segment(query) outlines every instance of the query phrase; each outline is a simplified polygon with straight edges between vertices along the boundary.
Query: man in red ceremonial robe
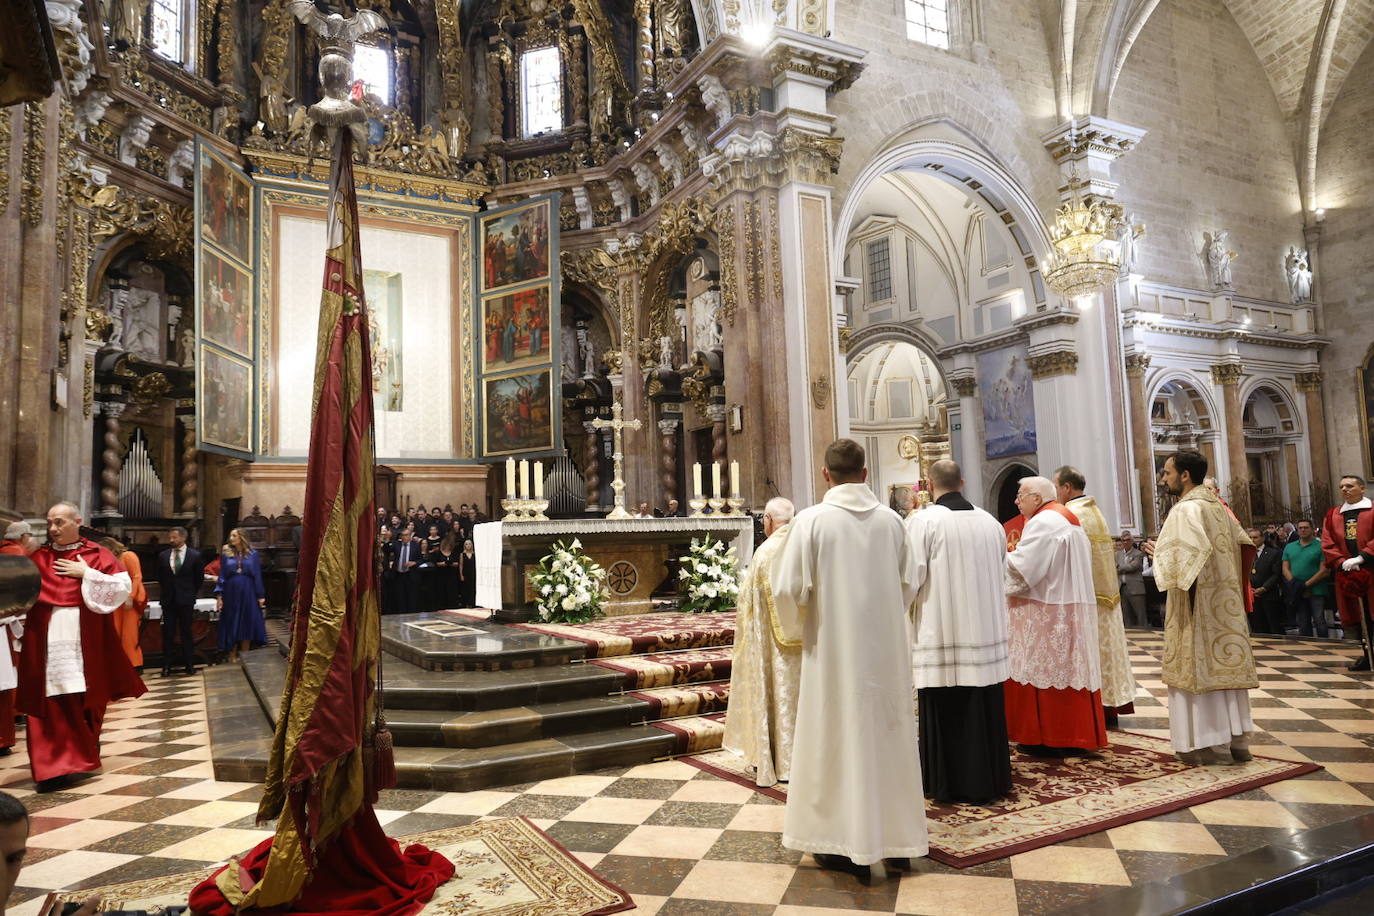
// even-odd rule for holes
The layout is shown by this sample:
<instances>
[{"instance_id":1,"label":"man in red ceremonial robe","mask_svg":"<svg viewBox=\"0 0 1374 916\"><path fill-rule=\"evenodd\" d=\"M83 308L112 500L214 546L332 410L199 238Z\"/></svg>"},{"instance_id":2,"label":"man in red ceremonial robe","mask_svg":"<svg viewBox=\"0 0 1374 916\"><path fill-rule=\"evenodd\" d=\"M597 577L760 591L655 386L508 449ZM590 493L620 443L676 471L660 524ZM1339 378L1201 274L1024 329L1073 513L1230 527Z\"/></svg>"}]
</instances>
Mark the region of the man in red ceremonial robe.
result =
<instances>
[{"instance_id":1,"label":"man in red ceremonial robe","mask_svg":"<svg viewBox=\"0 0 1374 916\"><path fill-rule=\"evenodd\" d=\"M1067 756L1095 750L1108 744L1101 698L1101 672L1090 544L1076 517L1055 500L1055 486L1043 477L1022 478L1016 502L1026 523L1007 559L1006 586L1008 596L1011 675L1004 685L1009 738L1025 752L1041 756Z\"/></svg>"},{"instance_id":2,"label":"man in red ceremonial robe","mask_svg":"<svg viewBox=\"0 0 1374 916\"><path fill-rule=\"evenodd\" d=\"M70 502L59 502L47 512L48 541L31 555L42 576L40 596L27 615L25 647L20 656L18 709L28 715L28 745L32 771L39 793L57 790L67 784L71 776L100 768L99 737L106 707L110 701L138 696L147 691L123 650L110 615L125 603L132 589L128 573L109 551L81 537L79 509Z\"/></svg>"},{"instance_id":3,"label":"man in red ceremonial robe","mask_svg":"<svg viewBox=\"0 0 1374 916\"><path fill-rule=\"evenodd\" d=\"M1370 671L1371 649L1369 642L1370 630L1374 628L1374 506L1366 495L1366 480L1356 475L1347 475L1340 478L1338 484L1344 503L1331 509L1323 521L1321 539L1324 560L1335 576L1338 613L1343 627L1359 633L1364 652L1348 669L1356 671Z\"/></svg>"}]
</instances>

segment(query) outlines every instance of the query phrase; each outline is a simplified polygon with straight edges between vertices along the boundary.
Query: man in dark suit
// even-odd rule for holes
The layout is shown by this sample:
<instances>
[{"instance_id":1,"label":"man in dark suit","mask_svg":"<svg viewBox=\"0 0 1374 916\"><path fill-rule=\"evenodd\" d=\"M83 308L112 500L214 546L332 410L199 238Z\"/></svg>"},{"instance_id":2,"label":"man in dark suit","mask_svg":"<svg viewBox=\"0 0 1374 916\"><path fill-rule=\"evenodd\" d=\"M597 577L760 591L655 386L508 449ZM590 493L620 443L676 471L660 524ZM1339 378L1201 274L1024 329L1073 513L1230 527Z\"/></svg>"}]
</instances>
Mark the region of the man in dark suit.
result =
<instances>
[{"instance_id":1,"label":"man in dark suit","mask_svg":"<svg viewBox=\"0 0 1374 916\"><path fill-rule=\"evenodd\" d=\"M1253 609L1249 619L1252 633L1284 635L1284 612L1282 566L1282 550L1265 537L1259 528L1249 528L1248 533L1257 550L1255 561L1250 570L1250 582L1253 593Z\"/></svg>"},{"instance_id":2,"label":"man in dark suit","mask_svg":"<svg viewBox=\"0 0 1374 916\"><path fill-rule=\"evenodd\" d=\"M392 613L415 613L419 611L419 587L416 569L421 559L420 544L413 539L411 528L407 528L402 533L400 541L395 544L391 552L390 569L395 572L394 585L395 606L390 609Z\"/></svg>"},{"instance_id":3,"label":"man in dark suit","mask_svg":"<svg viewBox=\"0 0 1374 916\"><path fill-rule=\"evenodd\" d=\"M184 663L184 674L195 674L192 628L195 602L202 580L205 562L201 553L187 544L187 530L182 527L174 527L169 532L170 547L159 554L157 561L157 575L160 585L160 602L162 610L163 659L162 676L170 676L174 660L179 657Z\"/></svg>"},{"instance_id":4,"label":"man in dark suit","mask_svg":"<svg viewBox=\"0 0 1374 916\"><path fill-rule=\"evenodd\" d=\"M1115 555L1122 606L1127 618L1126 623L1134 627L1145 627L1149 625L1146 603L1146 588L1143 575L1145 555L1138 549L1131 534L1123 531L1117 542L1117 551Z\"/></svg>"}]
</instances>

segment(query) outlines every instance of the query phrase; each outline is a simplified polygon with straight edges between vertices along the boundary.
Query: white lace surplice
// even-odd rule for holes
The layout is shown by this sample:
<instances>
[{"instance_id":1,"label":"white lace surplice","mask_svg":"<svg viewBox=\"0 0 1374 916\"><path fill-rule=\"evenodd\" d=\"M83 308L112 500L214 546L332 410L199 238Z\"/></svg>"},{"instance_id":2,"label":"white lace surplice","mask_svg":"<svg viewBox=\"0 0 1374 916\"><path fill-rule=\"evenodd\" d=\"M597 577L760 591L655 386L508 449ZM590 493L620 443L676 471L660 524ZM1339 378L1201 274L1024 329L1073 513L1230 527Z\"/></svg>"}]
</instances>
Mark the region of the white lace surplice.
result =
<instances>
[{"instance_id":1,"label":"white lace surplice","mask_svg":"<svg viewBox=\"0 0 1374 916\"><path fill-rule=\"evenodd\" d=\"M1085 534L1056 511L1044 509L1028 520L1015 550L1007 555L1006 587L1008 592L1011 680L1041 689L1069 689L1100 690L1102 681L1097 629L1097 605L1093 586L1090 546Z\"/></svg>"},{"instance_id":2,"label":"white lace surplice","mask_svg":"<svg viewBox=\"0 0 1374 916\"><path fill-rule=\"evenodd\" d=\"M49 622L47 636L46 697L85 692L84 661L81 648L80 609L75 607L54 607ZM82 580L82 599L86 606L97 613L108 614L123 606L132 591L131 579L126 572L107 574L90 569Z\"/></svg>"}]
</instances>

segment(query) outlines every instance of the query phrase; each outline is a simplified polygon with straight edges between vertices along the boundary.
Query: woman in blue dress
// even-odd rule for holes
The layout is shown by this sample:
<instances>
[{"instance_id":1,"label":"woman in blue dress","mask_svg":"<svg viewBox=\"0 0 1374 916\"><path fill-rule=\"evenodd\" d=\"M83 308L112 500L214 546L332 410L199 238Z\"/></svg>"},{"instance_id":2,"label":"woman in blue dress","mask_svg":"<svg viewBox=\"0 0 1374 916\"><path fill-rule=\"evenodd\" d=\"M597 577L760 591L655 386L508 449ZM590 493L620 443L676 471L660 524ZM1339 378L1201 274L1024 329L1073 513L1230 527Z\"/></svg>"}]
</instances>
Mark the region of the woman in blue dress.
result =
<instances>
[{"instance_id":1,"label":"woman in blue dress","mask_svg":"<svg viewBox=\"0 0 1374 916\"><path fill-rule=\"evenodd\" d=\"M260 562L257 552L252 549L239 528L230 531L227 545L223 548L217 584L215 590L220 614L218 632L219 648L229 653L229 661L236 662L240 661L240 653L256 645L265 645L267 641L262 610L266 602Z\"/></svg>"}]
</instances>

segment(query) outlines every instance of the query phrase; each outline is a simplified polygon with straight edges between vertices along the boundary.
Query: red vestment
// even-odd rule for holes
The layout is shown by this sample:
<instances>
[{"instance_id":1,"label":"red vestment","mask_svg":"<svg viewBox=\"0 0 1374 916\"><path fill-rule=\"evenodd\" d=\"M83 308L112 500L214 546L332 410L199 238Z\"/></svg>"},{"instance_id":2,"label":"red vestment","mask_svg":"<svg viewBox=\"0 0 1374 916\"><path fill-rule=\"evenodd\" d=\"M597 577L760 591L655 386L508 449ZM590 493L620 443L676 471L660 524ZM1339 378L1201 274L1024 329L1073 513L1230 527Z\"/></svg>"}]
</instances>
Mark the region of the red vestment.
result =
<instances>
[{"instance_id":1,"label":"red vestment","mask_svg":"<svg viewBox=\"0 0 1374 916\"><path fill-rule=\"evenodd\" d=\"M75 549L59 552L46 543L31 556L43 576L39 599L28 612L19 667L18 709L28 717L28 746L34 780L39 781L100 768L99 737L105 709L110 701L139 696L147 691L122 648L111 615L94 612L82 600L82 579L57 574L53 566L58 559L81 559L95 571L115 576L126 571L110 551L83 539ZM51 697L46 695L47 637L51 616L55 607L79 607L80 637L86 691Z\"/></svg>"},{"instance_id":2,"label":"red vestment","mask_svg":"<svg viewBox=\"0 0 1374 916\"><path fill-rule=\"evenodd\" d=\"M1360 619L1360 605L1363 600L1365 616L1374 615L1374 561L1369 557L1374 556L1374 508L1361 510L1357 516L1355 538L1359 554L1351 554L1348 549L1346 525L1341 506L1336 506L1327 513L1322 525L1321 542L1325 564L1333 571L1339 616L1343 626L1358 628ZM1343 580L1350 575L1341 569L1343 562L1359 555L1368 555L1361 568L1369 574L1369 586L1361 600L1347 593Z\"/></svg>"},{"instance_id":3,"label":"red vestment","mask_svg":"<svg viewBox=\"0 0 1374 916\"><path fill-rule=\"evenodd\" d=\"M15 720L16 712L16 689L0 691L0 748L11 748L16 742ZM27 556L20 541L14 540L2 540L0 544L0 555L10 555ZM4 639L6 646L2 651L10 651L13 662L17 668L19 656L13 649L13 644L7 632L0 628L0 639Z\"/></svg>"}]
</instances>

